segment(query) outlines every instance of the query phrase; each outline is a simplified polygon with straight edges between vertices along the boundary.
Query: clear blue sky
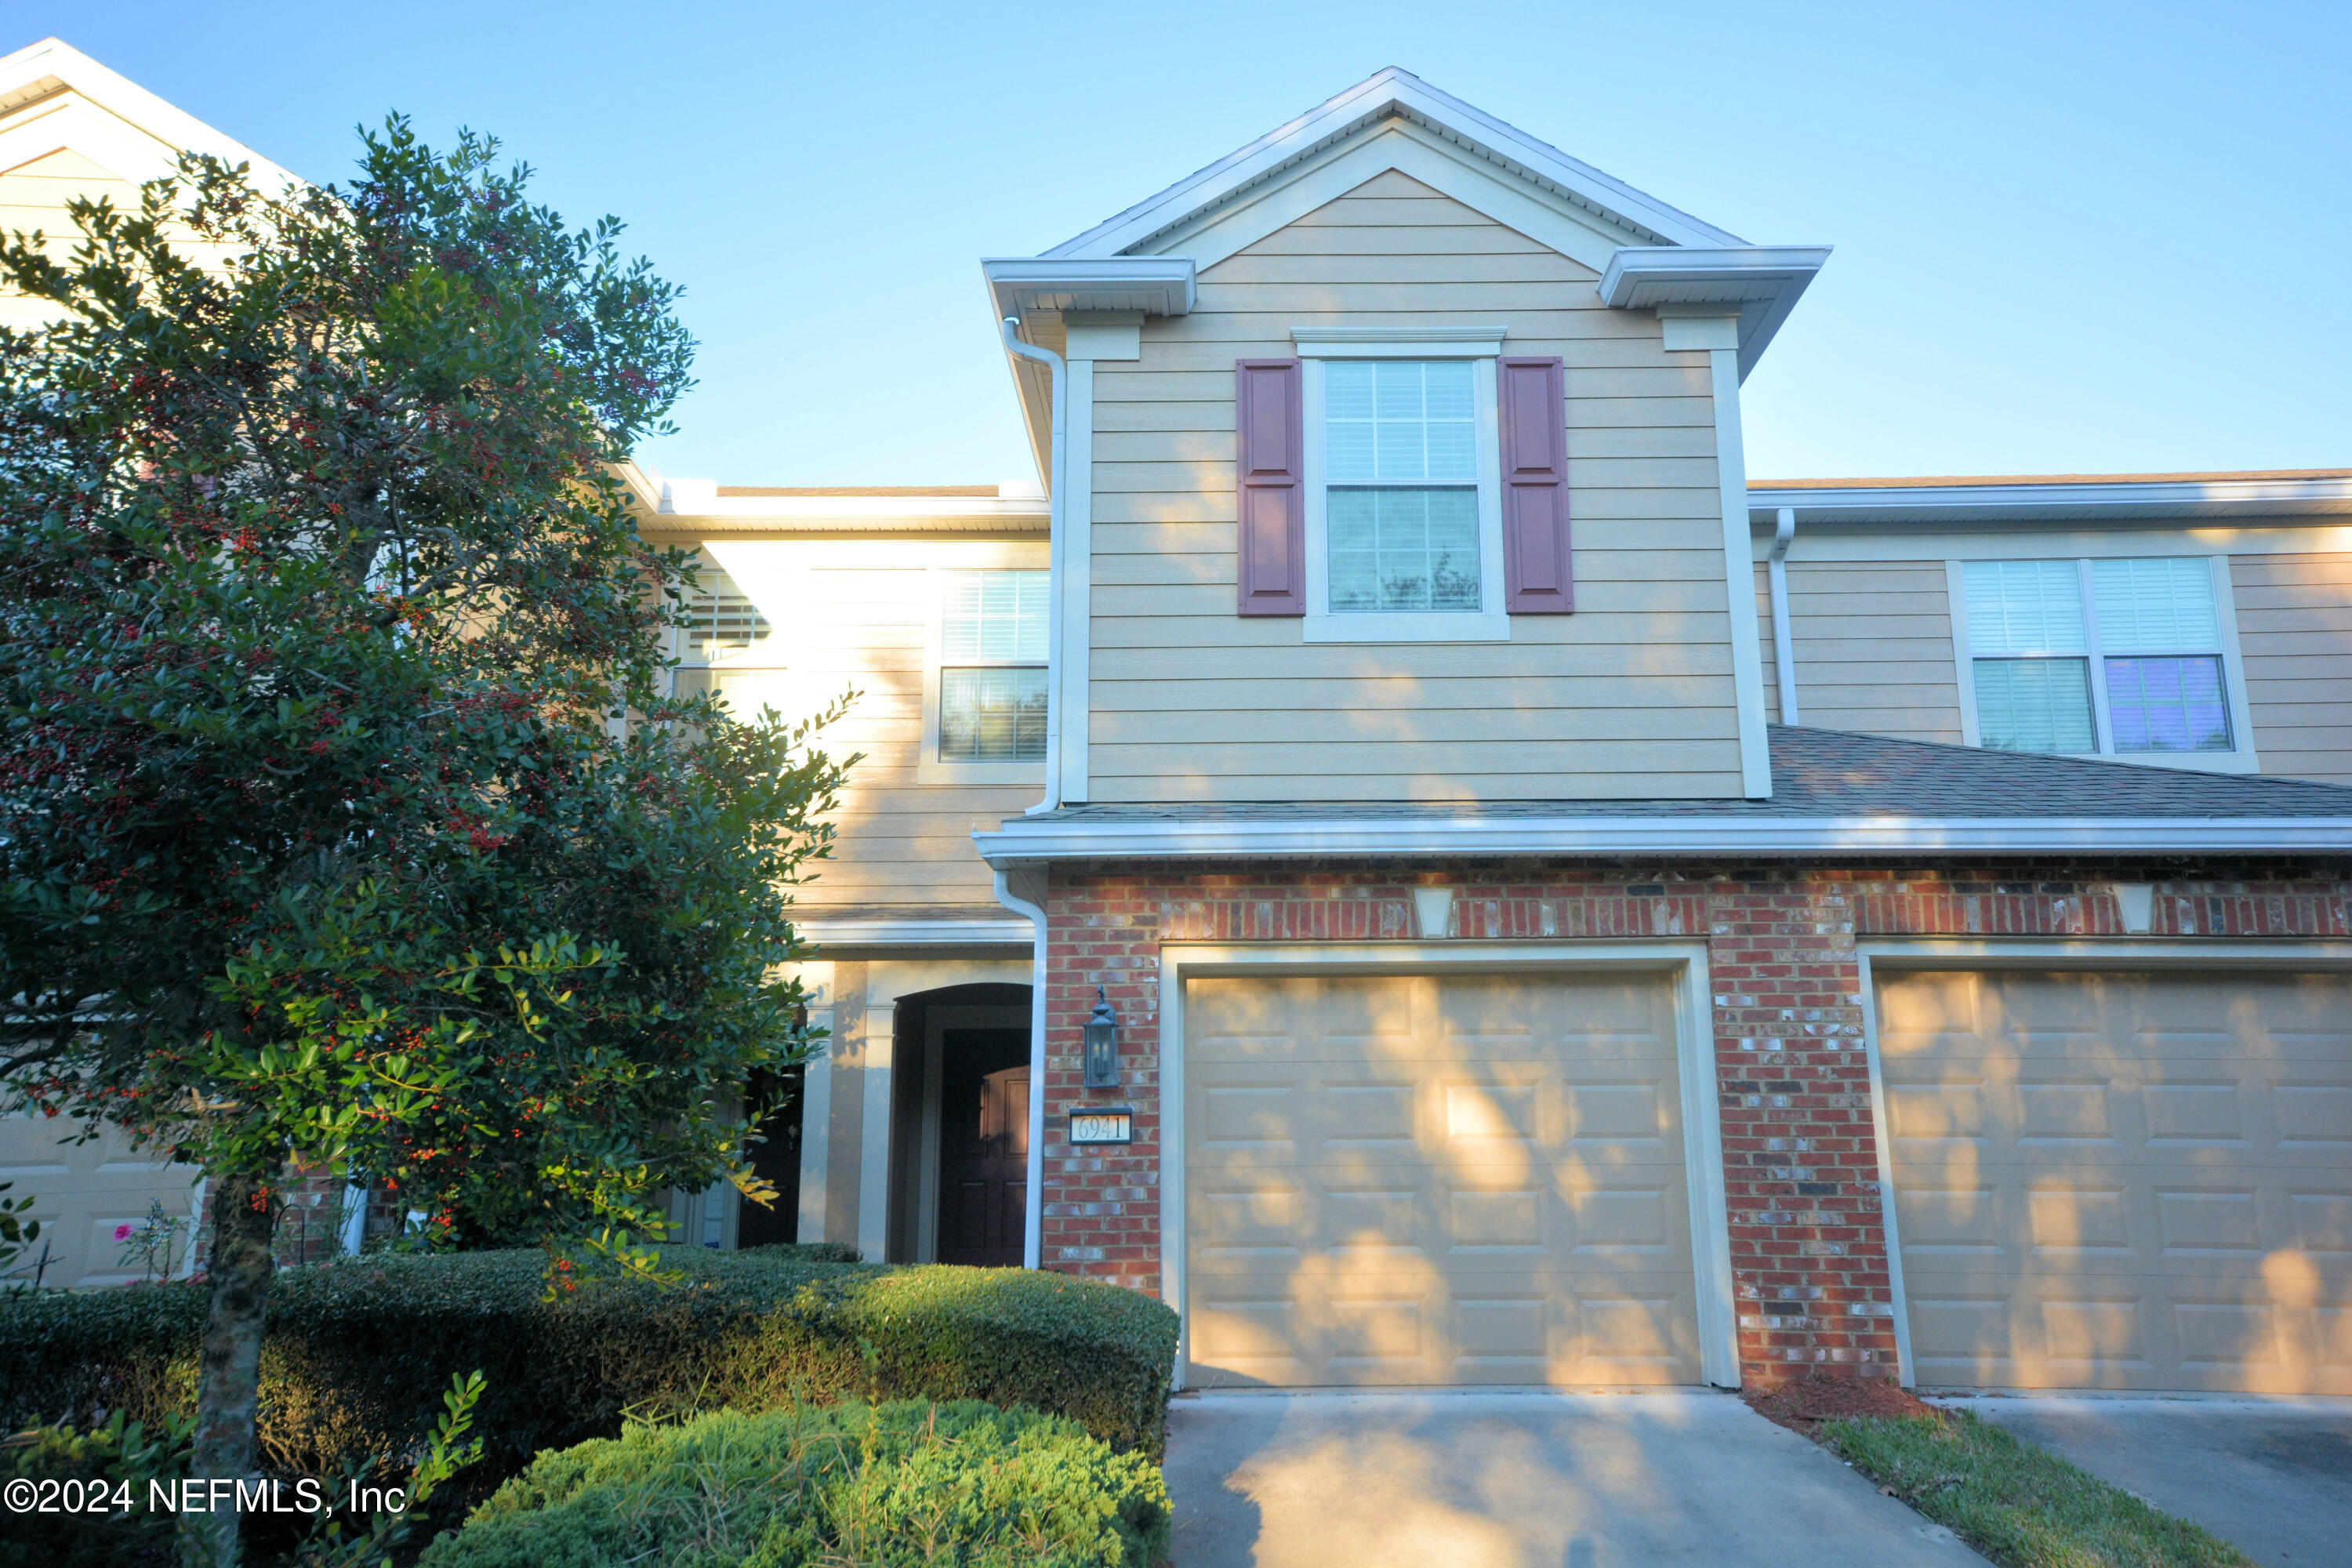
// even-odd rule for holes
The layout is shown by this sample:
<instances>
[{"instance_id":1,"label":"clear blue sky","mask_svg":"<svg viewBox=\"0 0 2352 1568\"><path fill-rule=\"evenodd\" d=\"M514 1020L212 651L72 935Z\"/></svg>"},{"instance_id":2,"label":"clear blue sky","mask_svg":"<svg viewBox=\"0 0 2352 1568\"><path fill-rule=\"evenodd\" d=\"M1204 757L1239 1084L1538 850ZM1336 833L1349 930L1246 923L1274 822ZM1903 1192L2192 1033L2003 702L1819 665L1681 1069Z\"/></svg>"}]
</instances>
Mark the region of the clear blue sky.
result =
<instances>
[{"instance_id":1,"label":"clear blue sky","mask_svg":"<svg viewBox=\"0 0 2352 1568\"><path fill-rule=\"evenodd\" d=\"M2352 467L2352 5L2322 3L1791 5L1666 0L1505 4L870 5L635 4L425 0L380 5L10 0L0 51L53 33L304 176L340 179L351 165L353 123L402 108L437 139L460 123L495 133L541 171L539 194L575 220L613 212L687 296L701 384L675 414L682 432L643 454L666 471L750 484L977 483L1032 474L976 269L981 255L1031 253L1060 241L1391 63L1751 241L1833 243L1838 251L1747 386L1750 472L1758 477Z\"/></svg>"}]
</instances>

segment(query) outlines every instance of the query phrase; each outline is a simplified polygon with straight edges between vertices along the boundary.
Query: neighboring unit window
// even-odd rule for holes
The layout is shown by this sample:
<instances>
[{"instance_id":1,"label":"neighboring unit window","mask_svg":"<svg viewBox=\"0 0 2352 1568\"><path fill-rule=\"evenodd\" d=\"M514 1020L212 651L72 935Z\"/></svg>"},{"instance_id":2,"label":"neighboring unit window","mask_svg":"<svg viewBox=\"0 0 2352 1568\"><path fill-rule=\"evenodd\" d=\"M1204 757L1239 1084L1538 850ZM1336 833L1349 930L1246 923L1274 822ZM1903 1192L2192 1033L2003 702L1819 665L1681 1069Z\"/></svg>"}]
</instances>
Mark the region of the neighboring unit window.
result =
<instances>
[{"instance_id":1,"label":"neighboring unit window","mask_svg":"<svg viewBox=\"0 0 2352 1568\"><path fill-rule=\"evenodd\" d=\"M687 592L683 607L691 623L683 635L686 646L681 655L688 663L711 664L750 650L771 638L773 626L725 571L706 559L698 563L696 586Z\"/></svg>"},{"instance_id":2,"label":"neighboring unit window","mask_svg":"<svg viewBox=\"0 0 2352 1568\"><path fill-rule=\"evenodd\" d=\"M1980 744L1998 750L2072 754L2230 752L2233 745L2210 564L2203 558L1981 562L1964 563L1964 600Z\"/></svg>"},{"instance_id":3,"label":"neighboring unit window","mask_svg":"<svg viewBox=\"0 0 2352 1568\"><path fill-rule=\"evenodd\" d=\"M689 624L677 632L680 668L674 672L674 691L682 698L714 691L734 702L746 701L761 675L755 667L765 666L775 650L772 624L725 571L706 556L698 561L697 585L685 591L681 607Z\"/></svg>"},{"instance_id":4,"label":"neighboring unit window","mask_svg":"<svg viewBox=\"0 0 2352 1568\"><path fill-rule=\"evenodd\" d=\"M1328 609L1332 613L1481 610L1483 581L1479 549L1478 420L1470 363L1462 361L1339 360L1324 367L1324 442Z\"/></svg>"},{"instance_id":5,"label":"neighboring unit window","mask_svg":"<svg viewBox=\"0 0 2352 1568\"><path fill-rule=\"evenodd\" d=\"M2096 560L2091 568L2098 636L2103 659L2115 752L2226 752L2233 749L2211 573L2203 559Z\"/></svg>"},{"instance_id":6,"label":"neighboring unit window","mask_svg":"<svg viewBox=\"0 0 2352 1568\"><path fill-rule=\"evenodd\" d=\"M942 616L938 756L940 762L990 762L1041 759L1045 756L1048 684L1047 661L1048 573L1038 571L961 571L946 573Z\"/></svg>"}]
</instances>

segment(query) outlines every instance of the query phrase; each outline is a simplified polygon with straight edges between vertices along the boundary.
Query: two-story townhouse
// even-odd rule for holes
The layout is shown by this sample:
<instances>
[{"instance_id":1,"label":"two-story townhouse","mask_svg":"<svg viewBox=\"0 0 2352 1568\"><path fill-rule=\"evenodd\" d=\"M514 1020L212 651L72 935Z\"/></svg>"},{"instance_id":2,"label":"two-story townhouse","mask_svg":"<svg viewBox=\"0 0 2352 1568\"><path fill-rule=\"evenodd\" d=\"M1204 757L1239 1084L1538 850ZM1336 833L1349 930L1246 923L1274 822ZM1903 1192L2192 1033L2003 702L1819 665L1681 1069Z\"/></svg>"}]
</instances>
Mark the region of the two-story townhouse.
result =
<instances>
[{"instance_id":1,"label":"two-story townhouse","mask_svg":"<svg viewBox=\"0 0 2352 1568\"><path fill-rule=\"evenodd\" d=\"M1391 70L1040 258L986 263L1051 485L1055 700L1046 802L977 841L1039 933L1033 1259L1161 1292L1184 1312L1183 1378L1199 1384L1723 1382L1824 1363L1937 1383L2337 1393L2352 1387L2352 791L2306 778L2341 777L2345 476L1750 487L1743 471L1738 389L1827 252L1741 242ZM1089 1056L1088 1020L1117 1017L1116 1081Z\"/></svg>"},{"instance_id":2,"label":"two-story townhouse","mask_svg":"<svg viewBox=\"0 0 2352 1568\"><path fill-rule=\"evenodd\" d=\"M746 1087L788 1201L773 1213L681 1194L681 1236L715 1246L824 1237L887 1258L1028 1262L1158 1291L1184 1313L1183 1379L1194 1385L1732 1383L1818 1364L1933 1384L2346 1393L2352 1385L2352 479L2342 474L1751 483L1744 473L1738 387L1825 259L1822 247L1748 246L1397 71L1387 71L1045 255L983 265L1045 491L743 489L633 471L647 536L702 551L706 590L677 678L799 712L860 692L829 744L860 752L834 859L800 897L828 1053L791 1081Z\"/></svg>"}]
</instances>

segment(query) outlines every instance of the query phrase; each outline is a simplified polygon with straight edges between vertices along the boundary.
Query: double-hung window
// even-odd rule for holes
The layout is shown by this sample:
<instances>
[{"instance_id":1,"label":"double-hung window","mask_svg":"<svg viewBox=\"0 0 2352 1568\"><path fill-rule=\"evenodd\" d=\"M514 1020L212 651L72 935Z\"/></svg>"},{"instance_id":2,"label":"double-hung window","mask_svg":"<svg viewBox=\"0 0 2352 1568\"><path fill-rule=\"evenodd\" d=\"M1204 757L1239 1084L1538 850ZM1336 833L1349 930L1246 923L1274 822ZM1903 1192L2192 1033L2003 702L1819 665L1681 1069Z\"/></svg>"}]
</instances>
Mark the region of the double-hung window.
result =
<instances>
[{"instance_id":1,"label":"double-hung window","mask_svg":"<svg viewBox=\"0 0 2352 1568\"><path fill-rule=\"evenodd\" d=\"M1502 602L1494 358L1317 357L1307 349L1308 640L1501 640L1510 635Z\"/></svg>"},{"instance_id":2,"label":"double-hung window","mask_svg":"<svg viewBox=\"0 0 2352 1568\"><path fill-rule=\"evenodd\" d=\"M1049 573L1027 570L961 570L943 573L937 759L942 763L1012 762L1042 759L1045 753L1048 678Z\"/></svg>"},{"instance_id":3,"label":"double-hung window","mask_svg":"<svg viewBox=\"0 0 2352 1568\"><path fill-rule=\"evenodd\" d=\"M1958 567L1977 741L1988 748L2062 754L2231 754L2240 752L2244 716L2233 712L2231 676L2213 562L2200 558L1970 561Z\"/></svg>"}]
</instances>

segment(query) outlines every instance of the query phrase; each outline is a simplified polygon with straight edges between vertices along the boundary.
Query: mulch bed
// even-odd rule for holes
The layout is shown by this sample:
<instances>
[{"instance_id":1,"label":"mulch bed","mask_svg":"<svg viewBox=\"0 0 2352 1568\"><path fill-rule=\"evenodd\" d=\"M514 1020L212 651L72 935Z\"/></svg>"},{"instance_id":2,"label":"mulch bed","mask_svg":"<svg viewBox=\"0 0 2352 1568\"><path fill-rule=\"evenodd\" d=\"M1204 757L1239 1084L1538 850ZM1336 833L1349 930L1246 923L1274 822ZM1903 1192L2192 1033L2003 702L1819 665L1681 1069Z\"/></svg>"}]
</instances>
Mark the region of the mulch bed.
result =
<instances>
[{"instance_id":1,"label":"mulch bed","mask_svg":"<svg viewBox=\"0 0 2352 1568\"><path fill-rule=\"evenodd\" d=\"M1836 1376L1811 1376L1770 1386L1743 1390L1741 1397L1761 1415L1811 1438L1817 1436L1820 1426L1826 1421L1859 1417L1941 1416L1942 1412L1920 1400L1890 1379Z\"/></svg>"}]
</instances>

